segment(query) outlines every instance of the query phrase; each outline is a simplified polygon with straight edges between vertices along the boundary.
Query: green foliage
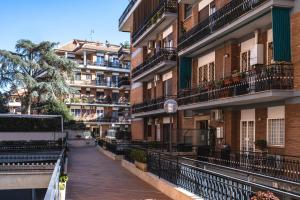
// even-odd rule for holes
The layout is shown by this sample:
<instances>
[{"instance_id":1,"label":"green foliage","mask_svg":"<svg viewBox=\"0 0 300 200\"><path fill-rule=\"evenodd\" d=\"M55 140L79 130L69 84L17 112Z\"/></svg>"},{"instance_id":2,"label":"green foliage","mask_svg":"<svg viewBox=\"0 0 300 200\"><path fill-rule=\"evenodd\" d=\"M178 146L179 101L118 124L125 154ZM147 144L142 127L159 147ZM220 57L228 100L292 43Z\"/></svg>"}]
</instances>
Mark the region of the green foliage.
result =
<instances>
[{"instance_id":1,"label":"green foliage","mask_svg":"<svg viewBox=\"0 0 300 200\"><path fill-rule=\"evenodd\" d=\"M55 52L54 47L58 44L46 41L36 44L28 40L19 40L16 45L16 53L11 52L4 50L0 50L0 87L10 87L25 90L21 100L24 107L23 113L25 110L29 115L31 112L31 107L33 103L42 103L51 100L55 100L71 93L75 93L75 90L68 86L66 82L67 77L70 77L77 66L77 64L63 57L59 57Z\"/></svg>"},{"instance_id":2,"label":"green foliage","mask_svg":"<svg viewBox=\"0 0 300 200\"><path fill-rule=\"evenodd\" d=\"M8 113L9 111L7 106L6 105L8 102L8 98L7 94L1 93L0 91L0 113Z\"/></svg>"},{"instance_id":3,"label":"green foliage","mask_svg":"<svg viewBox=\"0 0 300 200\"><path fill-rule=\"evenodd\" d=\"M255 144L260 150L263 150L267 148L267 141L265 140L257 140L256 139Z\"/></svg>"},{"instance_id":4,"label":"green foliage","mask_svg":"<svg viewBox=\"0 0 300 200\"><path fill-rule=\"evenodd\" d=\"M59 181L62 182L67 182L68 180L68 176L66 175L62 175L59 177Z\"/></svg>"},{"instance_id":5,"label":"green foliage","mask_svg":"<svg viewBox=\"0 0 300 200\"><path fill-rule=\"evenodd\" d=\"M147 163L147 155L145 151L138 149L133 149L132 151L131 149L130 157L134 160L138 162L145 163Z\"/></svg>"},{"instance_id":6,"label":"green foliage","mask_svg":"<svg viewBox=\"0 0 300 200\"><path fill-rule=\"evenodd\" d=\"M40 132L44 131L57 132L61 131L61 117L53 118L24 118L19 117L16 115L17 116L7 117L0 117L0 131L3 132Z\"/></svg>"},{"instance_id":7,"label":"green foliage","mask_svg":"<svg viewBox=\"0 0 300 200\"><path fill-rule=\"evenodd\" d=\"M40 114L53 115L59 115L63 116L64 120L65 121L69 121L73 120L73 117L70 111L64 103L60 101L55 100L53 101L48 101L42 104L42 110Z\"/></svg>"}]
</instances>

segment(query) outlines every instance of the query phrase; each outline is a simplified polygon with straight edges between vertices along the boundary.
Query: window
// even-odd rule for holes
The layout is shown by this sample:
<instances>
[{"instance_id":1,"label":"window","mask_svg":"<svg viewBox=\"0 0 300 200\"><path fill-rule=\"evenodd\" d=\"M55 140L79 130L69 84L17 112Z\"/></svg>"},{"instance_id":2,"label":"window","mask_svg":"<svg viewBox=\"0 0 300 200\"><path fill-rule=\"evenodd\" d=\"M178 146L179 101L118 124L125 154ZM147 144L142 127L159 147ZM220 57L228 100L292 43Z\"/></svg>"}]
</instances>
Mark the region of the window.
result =
<instances>
[{"instance_id":1,"label":"window","mask_svg":"<svg viewBox=\"0 0 300 200\"><path fill-rule=\"evenodd\" d=\"M113 92L112 95L112 99L113 103L118 103L119 97L119 93Z\"/></svg>"},{"instance_id":2,"label":"window","mask_svg":"<svg viewBox=\"0 0 300 200\"><path fill-rule=\"evenodd\" d=\"M80 79L81 81L81 72L76 72L75 75L75 80L79 81Z\"/></svg>"},{"instance_id":3,"label":"window","mask_svg":"<svg viewBox=\"0 0 300 200\"><path fill-rule=\"evenodd\" d=\"M250 51L246 51L242 53L241 54L241 71L244 72L250 70Z\"/></svg>"},{"instance_id":4,"label":"window","mask_svg":"<svg viewBox=\"0 0 300 200\"><path fill-rule=\"evenodd\" d=\"M210 13L209 14L211 15L215 13L216 11L216 7L215 2L214 0L211 4L210 2Z\"/></svg>"},{"instance_id":5,"label":"window","mask_svg":"<svg viewBox=\"0 0 300 200\"><path fill-rule=\"evenodd\" d=\"M97 74L96 81L96 85L105 85L105 79L104 74Z\"/></svg>"},{"instance_id":6,"label":"window","mask_svg":"<svg viewBox=\"0 0 300 200\"><path fill-rule=\"evenodd\" d=\"M86 80L91 80L92 78L91 74L86 74Z\"/></svg>"},{"instance_id":7,"label":"window","mask_svg":"<svg viewBox=\"0 0 300 200\"><path fill-rule=\"evenodd\" d=\"M268 44L267 42L267 64L269 65L273 63L273 42L269 42Z\"/></svg>"},{"instance_id":8,"label":"window","mask_svg":"<svg viewBox=\"0 0 300 200\"><path fill-rule=\"evenodd\" d=\"M273 146L284 146L285 136L285 120L283 119L279 119L279 118L277 119L268 119L268 145Z\"/></svg>"},{"instance_id":9,"label":"window","mask_svg":"<svg viewBox=\"0 0 300 200\"><path fill-rule=\"evenodd\" d=\"M210 63L206 65L204 65L198 68L198 82L199 84L203 82L206 82L215 80L215 65L213 61L212 63Z\"/></svg>"},{"instance_id":10,"label":"window","mask_svg":"<svg viewBox=\"0 0 300 200\"><path fill-rule=\"evenodd\" d=\"M118 111L113 111L112 114L112 118L113 120L117 120L118 118Z\"/></svg>"},{"instance_id":11,"label":"window","mask_svg":"<svg viewBox=\"0 0 300 200\"><path fill-rule=\"evenodd\" d=\"M80 109L71 109L71 111L72 115L76 117L80 117L81 113Z\"/></svg>"},{"instance_id":12,"label":"window","mask_svg":"<svg viewBox=\"0 0 300 200\"><path fill-rule=\"evenodd\" d=\"M168 97L166 96L171 96L172 94L172 79L169 79L163 82L164 97L165 96Z\"/></svg>"},{"instance_id":13,"label":"window","mask_svg":"<svg viewBox=\"0 0 300 200\"><path fill-rule=\"evenodd\" d=\"M86 96L89 97L90 97L91 93L90 91L86 91Z\"/></svg>"},{"instance_id":14,"label":"window","mask_svg":"<svg viewBox=\"0 0 300 200\"><path fill-rule=\"evenodd\" d=\"M96 112L97 118L104 118L104 110L97 110Z\"/></svg>"},{"instance_id":15,"label":"window","mask_svg":"<svg viewBox=\"0 0 300 200\"><path fill-rule=\"evenodd\" d=\"M192 15L192 5L190 4L185 4L184 7L184 19L186 19Z\"/></svg>"},{"instance_id":16,"label":"window","mask_svg":"<svg viewBox=\"0 0 300 200\"><path fill-rule=\"evenodd\" d=\"M147 135L148 137L152 137L152 125L149 125L148 123L147 128Z\"/></svg>"},{"instance_id":17,"label":"window","mask_svg":"<svg viewBox=\"0 0 300 200\"><path fill-rule=\"evenodd\" d=\"M117 87L119 78L119 76L115 75L113 75L112 78L112 86Z\"/></svg>"},{"instance_id":18,"label":"window","mask_svg":"<svg viewBox=\"0 0 300 200\"><path fill-rule=\"evenodd\" d=\"M103 65L104 63L104 56L97 56L97 62L96 60L97 65Z\"/></svg>"}]
</instances>

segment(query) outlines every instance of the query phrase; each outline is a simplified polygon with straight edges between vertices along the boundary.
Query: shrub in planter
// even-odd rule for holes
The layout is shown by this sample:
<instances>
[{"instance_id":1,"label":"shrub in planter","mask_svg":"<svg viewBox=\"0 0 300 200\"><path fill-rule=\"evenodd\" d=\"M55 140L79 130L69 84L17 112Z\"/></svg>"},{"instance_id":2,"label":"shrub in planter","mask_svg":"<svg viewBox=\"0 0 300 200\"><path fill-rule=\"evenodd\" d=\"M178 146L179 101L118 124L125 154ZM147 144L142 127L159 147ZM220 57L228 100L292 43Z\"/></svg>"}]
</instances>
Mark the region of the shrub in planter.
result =
<instances>
[{"instance_id":1,"label":"shrub in planter","mask_svg":"<svg viewBox=\"0 0 300 200\"><path fill-rule=\"evenodd\" d=\"M265 140L256 140L255 143L256 147L261 150L264 151L267 147L267 141Z\"/></svg>"},{"instance_id":2,"label":"shrub in planter","mask_svg":"<svg viewBox=\"0 0 300 200\"><path fill-rule=\"evenodd\" d=\"M131 158L136 161L142 163L147 163L147 156L145 151L137 149L133 149L130 154Z\"/></svg>"},{"instance_id":3,"label":"shrub in planter","mask_svg":"<svg viewBox=\"0 0 300 200\"><path fill-rule=\"evenodd\" d=\"M273 194L274 193L267 191L269 192L265 192L259 191L255 193L251 198L251 200L281 200Z\"/></svg>"},{"instance_id":4,"label":"shrub in planter","mask_svg":"<svg viewBox=\"0 0 300 200\"><path fill-rule=\"evenodd\" d=\"M141 170L143 171L147 171L147 155L145 151L137 149L133 149L132 151L131 149L130 157L136 162L134 162L136 167Z\"/></svg>"}]
</instances>

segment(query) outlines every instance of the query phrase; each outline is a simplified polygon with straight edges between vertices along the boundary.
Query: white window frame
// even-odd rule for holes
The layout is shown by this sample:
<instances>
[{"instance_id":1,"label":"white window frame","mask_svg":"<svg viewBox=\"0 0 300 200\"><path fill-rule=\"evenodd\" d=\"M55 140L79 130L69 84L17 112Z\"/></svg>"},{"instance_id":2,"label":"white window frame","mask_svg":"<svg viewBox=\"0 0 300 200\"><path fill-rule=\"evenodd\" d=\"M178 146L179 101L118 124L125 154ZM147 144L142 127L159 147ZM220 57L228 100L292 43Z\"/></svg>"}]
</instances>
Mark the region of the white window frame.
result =
<instances>
[{"instance_id":1,"label":"white window frame","mask_svg":"<svg viewBox=\"0 0 300 200\"><path fill-rule=\"evenodd\" d=\"M285 118L280 117L276 118L272 117L274 118L267 118L267 146L270 147L284 148L285 146L285 131L286 133L285 129ZM270 126L269 124L269 120L284 120L283 122L284 124L283 142L283 144L270 144L269 137L269 130ZM276 136L280 138L280 134L279 136ZM280 131L279 133L281 134Z\"/></svg>"}]
</instances>

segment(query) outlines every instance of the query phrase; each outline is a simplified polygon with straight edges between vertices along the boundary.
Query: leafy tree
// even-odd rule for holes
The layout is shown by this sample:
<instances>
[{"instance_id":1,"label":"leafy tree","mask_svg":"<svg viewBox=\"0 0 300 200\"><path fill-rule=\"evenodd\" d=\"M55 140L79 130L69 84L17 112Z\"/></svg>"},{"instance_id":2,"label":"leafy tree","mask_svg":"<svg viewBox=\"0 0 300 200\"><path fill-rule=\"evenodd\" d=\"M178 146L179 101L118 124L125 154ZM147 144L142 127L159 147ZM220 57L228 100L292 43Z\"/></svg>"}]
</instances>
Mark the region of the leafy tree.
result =
<instances>
[{"instance_id":1,"label":"leafy tree","mask_svg":"<svg viewBox=\"0 0 300 200\"><path fill-rule=\"evenodd\" d=\"M58 44L46 41L36 44L28 40L19 40L16 45L16 53L11 52L4 50L0 50L0 87L11 87L25 90L21 98L23 109L26 113L31 114L31 108L33 103L36 102L56 101L57 99L62 98L66 95L75 92L75 90L68 86L66 82L67 77L72 75L73 71L77 64L65 58L60 57L54 53L54 47Z\"/></svg>"},{"instance_id":2,"label":"leafy tree","mask_svg":"<svg viewBox=\"0 0 300 200\"><path fill-rule=\"evenodd\" d=\"M124 41L126 42L119 44L124 48L129 49L130 47L130 42L128 41Z\"/></svg>"},{"instance_id":3,"label":"leafy tree","mask_svg":"<svg viewBox=\"0 0 300 200\"><path fill-rule=\"evenodd\" d=\"M3 93L0 92L0 113L8 113L9 111L7 106L5 105L8 103L8 99L7 94Z\"/></svg>"},{"instance_id":4,"label":"leafy tree","mask_svg":"<svg viewBox=\"0 0 300 200\"><path fill-rule=\"evenodd\" d=\"M33 107L34 109L39 111L39 114L54 115L62 115L65 121L69 121L73 120L73 116L71 115L70 111L64 103L65 102L59 101L53 100L55 101L48 101Z\"/></svg>"}]
</instances>

